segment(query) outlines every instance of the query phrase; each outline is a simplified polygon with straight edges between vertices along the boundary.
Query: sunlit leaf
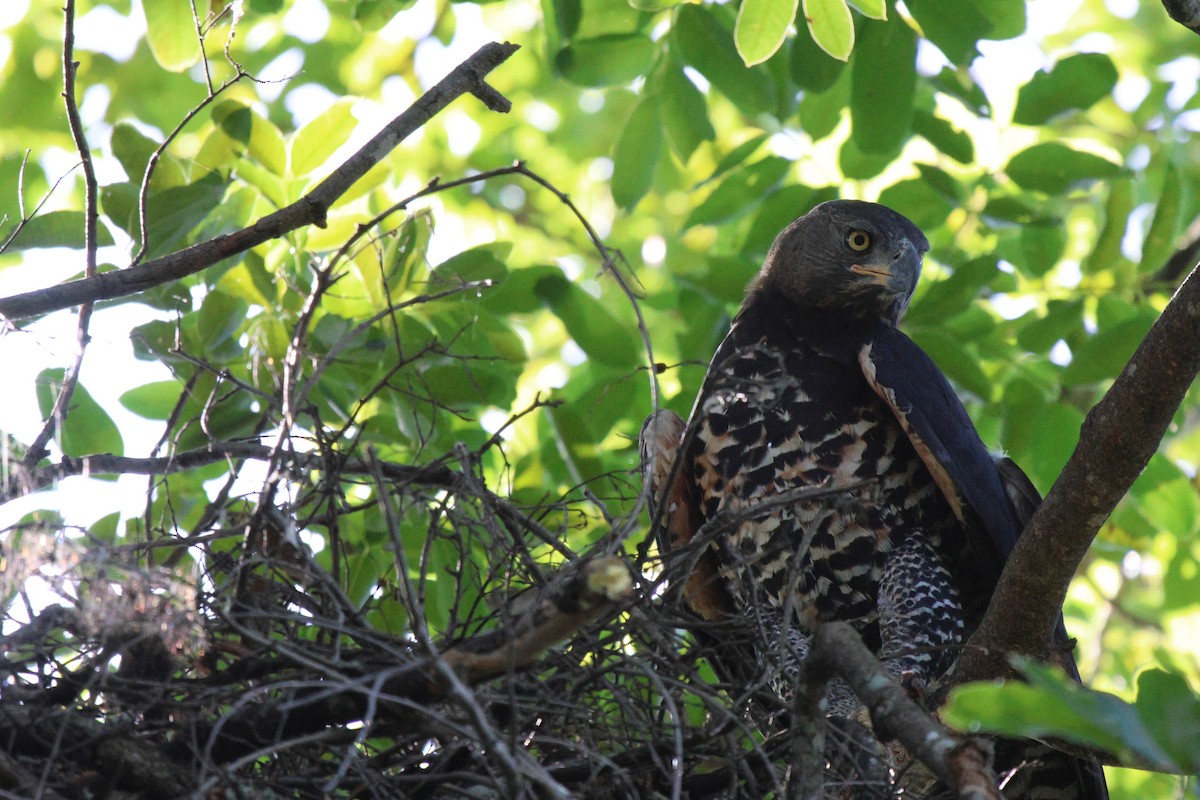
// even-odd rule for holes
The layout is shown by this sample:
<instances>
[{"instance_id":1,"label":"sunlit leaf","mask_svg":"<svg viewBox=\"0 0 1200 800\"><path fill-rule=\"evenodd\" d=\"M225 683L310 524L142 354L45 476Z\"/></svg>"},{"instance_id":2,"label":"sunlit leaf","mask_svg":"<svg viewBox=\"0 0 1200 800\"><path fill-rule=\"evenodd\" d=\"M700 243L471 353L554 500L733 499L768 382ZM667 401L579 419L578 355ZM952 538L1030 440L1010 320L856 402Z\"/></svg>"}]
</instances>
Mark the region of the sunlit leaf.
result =
<instances>
[{"instance_id":1,"label":"sunlit leaf","mask_svg":"<svg viewBox=\"0 0 1200 800\"><path fill-rule=\"evenodd\" d=\"M174 0L143 0L143 8L146 20L148 42L153 56L163 68L175 72L182 72L198 62L201 56L197 24L191 4Z\"/></svg>"},{"instance_id":2,"label":"sunlit leaf","mask_svg":"<svg viewBox=\"0 0 1200 800\"><path fill-rule=\"evenodd\" d=\"M81 249L85 247L85 214L79 211L53 211L40 213L24 224L7 247L12 252L34 248L55 247L63 247ZM101 225L97 227L97 245L102 246L113 245L113 239L107 228Z\"/></svg>"},{"instance_id":3,"label":"sunlit leaf","mask_svg":"<svg viewBox=\"0 0 1200 800\"><path fill-rule=\"evenodd\" d=\"M1162 187L1158 195L1158 201L1153 219L1142 245L1142 254L1139 272L1151 272L1160 269L1174 252L1183 203L1183 182L1181 169L1172 161L1168 161L1164 171Z\"/></svg>"},{"instance_id":4,"label":"sunlit leaf","mask_svg":"<svg viewBox=\"0 0 1200 800\"><path fill-rule=\"evenodd\" d=\"M887 9L886 0L848 0L848 4L860 13L870 18L878 20L887 20Z\"/></svg>"},{"instance_id":5,"label":"sunlit leaf","mask_svg":"<svg viewBox=\"0 0 1200 800\"><path fill-rule=\"evenodd\" d=\"M109 415L92 397L85 387L77 382L71 397L70 403L64 410L64 420L57 431L64 455L76 457L96 453L123 454L123 441L120 431ZM44 419L49 418L62 388L66 370L59 368L50 368L40 371L36 381L36 392L39 411Z\"/></svg>"},{"instance_id":6,"label":"sunlit leaf","mask_svg":"<svg viewBox=\"0 0 1200 800\"><path fill-rule=\"evenodd\" d=\"M1105 204L1103 226L1090 253L1084 260L1082 265L1085 272L1092 274L1112 268L1122 256L1122 247L1130 216L1136 201L1136 193L1132 179L1123 177L1113 181Z\"/></svg>"},{"instance_id":7,"label":"sunlit leaf","mask_svg":"<svg viewBox=\"0 0 1200 800\"><path fill-rule=\"evenodd\" d=\"M290 143L290 172L293 177L303 177L322 165L346 140L355 127L357 122L351 112L354 103L348 99L343 99L334 103L325 111L310 121L295 134Z\"/></svg>"},{"instance_id":8,"label":"sunlit leaf","mask_svg":"<svg viewBox=\"0 0 1200 800\"><path fill-rule=\"evenodd\" d=\"M536 293L563 323L568 333L589 356L604 364L629 368L638 365L639 349L633 330L619 323L602 304L560 275L549 275L539 280L535 287Z\"/></svg>"},{"instance_id":9,"label":"sunlit leaf","mask_svg":"<svg viewBox=\"0 0 1200 800\"><path fill-rule=\"evenodd\" d=\"M737 50L746 66L753 66L767 60L780 48L796 16L799 0L743 0L738 13L734 34Z\"/></svg>"},{"instance_id":10,"label":"sunlit leaf","mask_svg":"<svg viewBox=\"0 0 1200 800\"><path fill-rule=\"evenodd\" d=\"M801 28L792 42L790 73L797 85L808 93L821 93L832 87L845 66L845 62L832 57L817 44L811 35ZM811 129L807 115L802 114L801 118L806 130Z\"/></svg>"},{"instance_id":11,"label":"sunlit leaf","mask_svg":"<svg viewBox=\"0 0 1200 800\"><path fill-rule=\"evenodd\" d=\"M1033 662L1023 661L1020 667L1032 683L1008 682L1003 684L979 683L958 687L942 710L943 719L962 730L982 730L1014 736L1037 737L1053 737L1116 754L1129 754L1165 769L1172 769L1172 760L1156 741L1137 708L1112 695L1089 691L1075 684L1059 672Z\"/></svg>"},{"instance_id":12,"label":"sunlit leaf","mask_svg":"<svg viewBox=\"0 0 1200 800\"><path fill-rule=\"evenodd\" d=\"M854 48L854 27L850 12L844 0L803 0L803 11L811 37L822 50L835 59L846 61Z\"/></svg>"}]
</instances>

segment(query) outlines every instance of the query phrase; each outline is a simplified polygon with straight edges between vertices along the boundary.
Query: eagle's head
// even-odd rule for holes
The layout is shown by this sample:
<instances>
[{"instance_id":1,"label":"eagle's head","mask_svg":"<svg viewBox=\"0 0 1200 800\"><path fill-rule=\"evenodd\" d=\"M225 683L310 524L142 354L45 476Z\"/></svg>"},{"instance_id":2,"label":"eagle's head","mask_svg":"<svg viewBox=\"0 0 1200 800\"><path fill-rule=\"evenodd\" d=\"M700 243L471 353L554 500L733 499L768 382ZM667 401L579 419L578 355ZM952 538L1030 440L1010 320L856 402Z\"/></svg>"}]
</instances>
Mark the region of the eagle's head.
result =
<instances>
[{"instance_id":1,"label":"eagle's head","mask_svg":"<svg viewBox=\"0 0 1200 800\"><path fill-rule=\"evenodd\" d=\"M908 304L919 277L923 255L930 249L926 237L911 221L886 206L862 201L836 200L820 204L785 228L776 238L752 290L769 293L800 310L830 321L880 320L895 326Z\"/></svg>"}]
</instances>

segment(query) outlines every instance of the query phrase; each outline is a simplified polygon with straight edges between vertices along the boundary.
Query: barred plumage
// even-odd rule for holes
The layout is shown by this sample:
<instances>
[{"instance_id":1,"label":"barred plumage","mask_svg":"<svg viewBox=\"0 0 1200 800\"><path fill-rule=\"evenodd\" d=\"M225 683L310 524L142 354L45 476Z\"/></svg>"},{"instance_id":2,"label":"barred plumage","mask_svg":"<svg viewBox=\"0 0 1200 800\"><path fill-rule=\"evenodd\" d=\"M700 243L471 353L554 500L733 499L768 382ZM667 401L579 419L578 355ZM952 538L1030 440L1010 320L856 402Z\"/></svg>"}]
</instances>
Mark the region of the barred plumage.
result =
<instances>
[{"instance_id":1,"label":"barred plumage","mask_svg":"<svg viewBox=\"0 0 1200 800\"><path fill-rule=\"evenodd\" d=\"M994 462L952 389L928 356L895 327L911 296L928 243L915 225L889 208L853 200L824 203L782 231L710 366L687 427L669 411L652 417L643 433L643 450L670 463L676 449L683 451L672 483L665 474L650 477L658 497L667 497L665 549L680 548L705 524L727 519L684 588L689 605L704 619L751 614L763 632L755 661L772 662L763 652L786 644L776 684L784 685L807 649L807 637L822 620L842 620L854 624L891 673L916 691L942 674L979 619L1031 507L1029 483L1012 462ZM1062 799L1107 797L1100 767L1028 743L1009 743L1000 751L1008 762L1041 757L1048 767L1024 771L1017 796ZM836 713L851 716L855 701L837 688ZM805 488L837 490L819 497L788 498Z\"/></svg>"}]
</instances>

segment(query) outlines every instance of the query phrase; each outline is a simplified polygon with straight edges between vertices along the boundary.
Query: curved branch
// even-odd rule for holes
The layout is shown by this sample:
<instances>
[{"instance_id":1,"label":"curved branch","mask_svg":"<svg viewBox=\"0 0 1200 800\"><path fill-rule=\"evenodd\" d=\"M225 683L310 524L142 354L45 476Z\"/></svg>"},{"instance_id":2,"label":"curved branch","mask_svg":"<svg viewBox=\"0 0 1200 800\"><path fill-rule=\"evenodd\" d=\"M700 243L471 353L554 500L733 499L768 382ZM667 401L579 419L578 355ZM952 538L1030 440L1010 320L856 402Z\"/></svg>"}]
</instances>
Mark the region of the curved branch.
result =
<instances>
[{"instance_id":1,"label":"curved branch","mask_svg":"<svg viewBox=\"0 0 1200 800\"><path fill-rule=\"evenodd\" d=\"M507 110L507 101L485 83L485 76L515 53L519 45L489 42L428 91L309 193L295 202L234 233L221 235L160 258L130 268L108 272L60 285L0 299L0 315L12 319L38 315L88 302L123 297L197 273L222 260L306 225L324 227L327 211L334 202L409 135L417 130L460 95L470 93L480 97L493 110Z\"/></svg>"},{"instance_id":2,"label":"curved branch","mask_svg":"<svg viewBox=\"0 0 1200 800\"><path fill-rule=\"evenodd\" d=\"M1043 655L1057 623L1070 581L1097 532L1156 451L1174 415L1200 369L1200 276L1194 267L1103 399L1087 414L1075 452L1013 549L983 621L959 659L948 685L1009 674L1005 652Z\"/></svg>"}]
</instances>

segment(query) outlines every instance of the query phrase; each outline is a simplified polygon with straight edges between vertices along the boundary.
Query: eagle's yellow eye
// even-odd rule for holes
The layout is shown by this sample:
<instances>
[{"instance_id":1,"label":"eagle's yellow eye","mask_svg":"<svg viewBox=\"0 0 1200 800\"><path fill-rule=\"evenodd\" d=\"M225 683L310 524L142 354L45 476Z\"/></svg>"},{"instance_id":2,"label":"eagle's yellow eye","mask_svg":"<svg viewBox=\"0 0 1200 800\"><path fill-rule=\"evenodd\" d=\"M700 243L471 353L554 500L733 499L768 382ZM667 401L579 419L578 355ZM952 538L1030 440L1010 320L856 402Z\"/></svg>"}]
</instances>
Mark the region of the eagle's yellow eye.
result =
<instances>
[{"instance_id":1,"label":"eagle's yellow eye","mask_svg":"<svg viewBox=\"0 0 1200 800\"><path fill-rule=\"evenodd\" d=\"M852 230L847 234L846 241L847 245L853 250L859 252L863 252L870 248L872 241L871 236L868 232L861 230Z\"/></svg>"}]
</instances>

